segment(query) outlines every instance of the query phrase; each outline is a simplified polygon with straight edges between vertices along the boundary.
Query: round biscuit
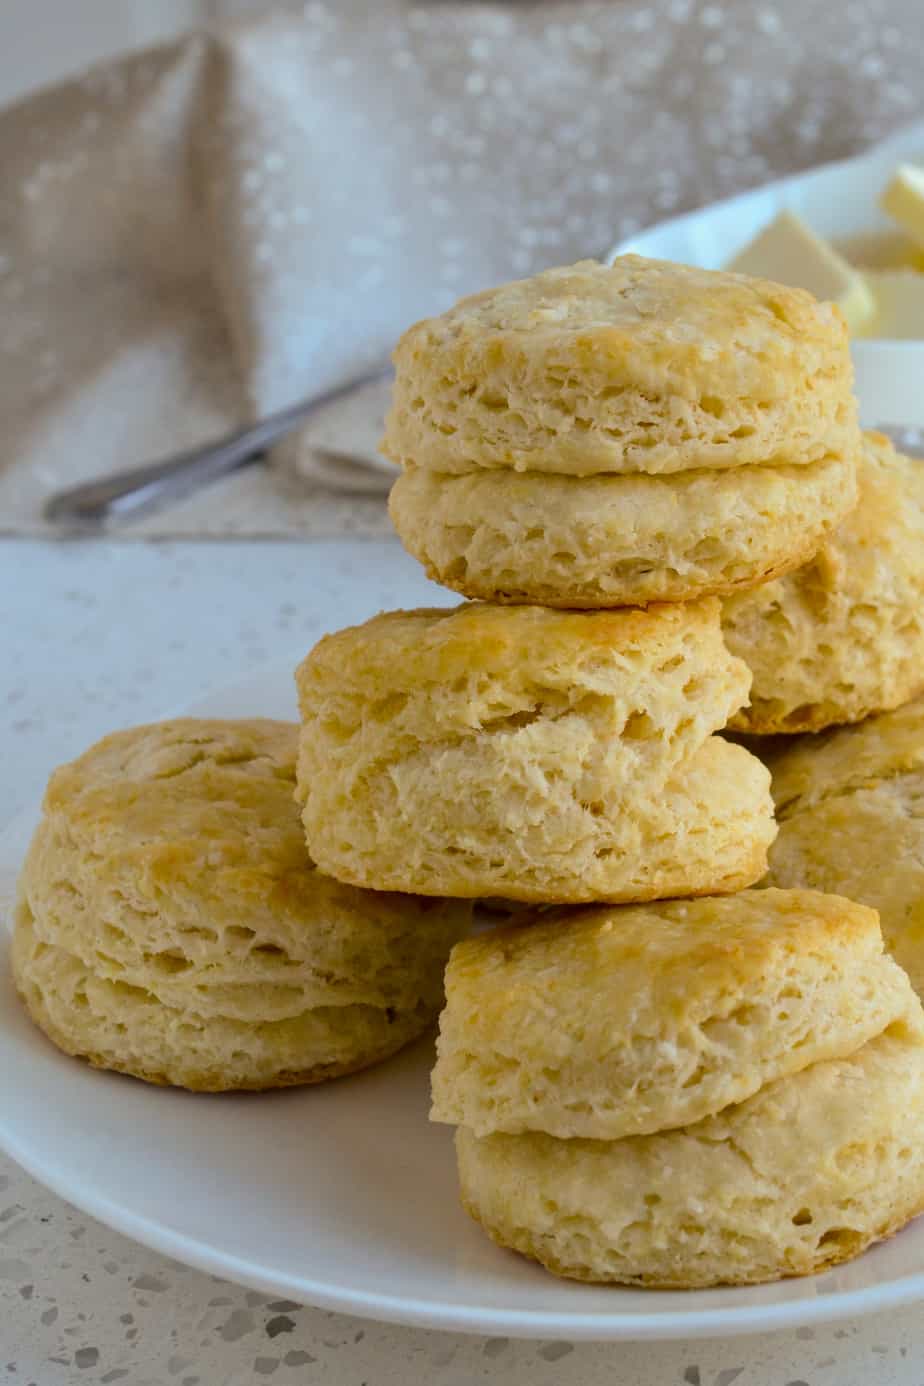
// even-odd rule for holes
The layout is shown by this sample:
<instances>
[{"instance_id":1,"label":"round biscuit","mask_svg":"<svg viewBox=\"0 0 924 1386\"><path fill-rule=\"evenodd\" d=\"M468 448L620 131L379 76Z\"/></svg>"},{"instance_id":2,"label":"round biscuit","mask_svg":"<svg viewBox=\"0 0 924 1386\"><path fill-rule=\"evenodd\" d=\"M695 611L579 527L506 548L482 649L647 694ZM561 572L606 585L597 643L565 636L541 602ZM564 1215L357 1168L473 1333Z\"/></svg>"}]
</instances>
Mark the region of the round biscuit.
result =
<instances>
[{"instance_id":1,"label":"round biscuit","mask_svg":"<svg viewBox=\"0 0 924 1386\"><path fill-rule=\"evenodd\" d=\"M821 1271L853 1257L924 1210L924 1037L920 1008L848 1056L824 1061L767 1084L749 1100L693 1125L666 1132L614 1141L562 1140L541 1133L477 1135L460 1127L456 1139L463 1204L496 1242L536 1260L556 1274L580 1280L677 1289L756 1283Z\"/></svg>"},{"instance_id":2,"label":"round biscuit","mask_svg":"<svg viewBox=\"0 0 924 1386\"><path fill-rule=\"evenodd\" d=\"M477 1135L539 1131L560 1138L612 1140L691 1124L750 1097L765 1084L824 1060L850 1055L916 1004L907 976L885 952L876 911L837 896L798 890L748 890L732 896L557 912L457 943L446 972L446 998L432 1079L433 1119L465 1127Z\"/></svg>"},{"instance_id":3,"label":"round biscuit","mask_svg":"<svg viewBox=\"0 0 924 1386\"><path fill-rule=\"evenodd\" d=\"M451 946L468 929L470 909L462 904L355 890L320 874L307 854L294 797L297 726L262 720L219 721L188 718L114 733L53 774L21 877L14 933L14 978L34 1018L60 1047L103 1066L193 1088L254 1088L308 1080L371 1063L425 1030L442 1004L442 971Z\"/></svg>"},{"instance_id":4,"label":"round biscuit","mask_svg":"<svg viewBox=\"0 0 924 1386\"><path fill-rule=\"evenodd\" d=\"M460 474L488 467L583 476L601 473L665 473L756 464L791 465L856 454L858 439L847 326L837 308L800 290L745 276L625 255L608 266L587 260L467 297L441 316L417 323L404 334L395 351L396 382L382 450L398 464Z\"/></svg>"},{"instance_id":5,"label":"round biscuit","mask_svg":"<svg viewBox=\"0 0 924 1386\"><path fill-rule=\"evenodd\" d=\"M589 608L690 600L707 594L727 594L762 584L806 562L857 501L853 462L843 457L826 457L801 466L769 466L650 475L563 476L491 470L456 476L416 467L406 469L392 487L388 510L403 544L435 580L467 597L499 602Z\"/></svg>"},{"instance_id":6,"label":"round biscuit","mask_svg":"<svg viewBox=\"0 0 924 1386\"><path fill-rule=\"evenodd\" d=\"M451 896L493 896L541 902L625 899L737 889L756 880L774 830L765 769L747 753L709 736L746 697L747 670L729 657L721 641L716 600L599 613L468 604L449 611L393 612L320 641L296 673L302 719L298 792L309 849L323 871L359 886Z\"/></svg>"}]
</instances>

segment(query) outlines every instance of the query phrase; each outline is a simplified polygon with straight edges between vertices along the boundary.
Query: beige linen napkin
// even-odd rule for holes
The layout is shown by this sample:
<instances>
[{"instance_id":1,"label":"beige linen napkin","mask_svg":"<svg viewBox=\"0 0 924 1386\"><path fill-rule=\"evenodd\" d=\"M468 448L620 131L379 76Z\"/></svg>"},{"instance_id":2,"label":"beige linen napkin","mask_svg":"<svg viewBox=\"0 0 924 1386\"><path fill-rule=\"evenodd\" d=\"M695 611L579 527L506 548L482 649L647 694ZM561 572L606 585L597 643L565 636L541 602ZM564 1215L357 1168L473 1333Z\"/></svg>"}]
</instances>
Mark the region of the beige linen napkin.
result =
<instances>
[{"instance_id":1,"label":"beige linen napkin","mask_svg":"<svg viewBox=\"0 0 924 1386\"><path fill-rule=\"evenodd\" d=\"M921 113L924 36L919 0L876 0L842 5L699 3L689 0L493 4L462 0L409 6L396 0L313 0L109 64L0 113L0 530L41 533L40 503L51 489L200 442L239 422L350 379L382 359L404 325L475 287L597 252L641 225L788 171L854 151ZM298 478L308 456L304 439L271 466L253 467L126 531L141 535L372 533L387 528L382 499L341 495Z\"/></svg>"}]
</instances>

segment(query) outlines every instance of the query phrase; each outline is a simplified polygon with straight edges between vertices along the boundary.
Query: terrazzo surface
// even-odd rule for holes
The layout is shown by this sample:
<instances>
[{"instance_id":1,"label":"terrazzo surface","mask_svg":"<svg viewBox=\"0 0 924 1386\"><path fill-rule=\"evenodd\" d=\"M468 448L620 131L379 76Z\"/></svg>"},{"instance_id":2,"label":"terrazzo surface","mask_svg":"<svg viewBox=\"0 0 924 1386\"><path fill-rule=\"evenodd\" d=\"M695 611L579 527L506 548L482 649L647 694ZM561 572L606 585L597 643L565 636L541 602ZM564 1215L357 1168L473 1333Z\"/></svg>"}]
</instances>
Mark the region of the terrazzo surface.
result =
<instances>
[{"instance_id":1,"label":"terrazzo surface","mask_svg":"<svg viewBox=\"0 0 924 1386\"><path fill-rule=\"evenodd\" d=\"M499 1381L508 1386L809 1386L924 1386L924 1318L917 1308L827 1326L719 1341L600 1345L487 1339L381 1325L269 1298L176 1264L108 1230L42 1189L5 1157L0 1156L0 1379L12 1386L66 1386L124 1382L129 1386L228 1386L268 1381L275 1386L456 1386ZM450 600L430 587L393 541L299 544L59 544L11 541L0 547L0 709L0 763L3 767L0 825L39 794L49 769L113 727L158 717L269 662L301 656L322 627L361 619L377 608Z\"/></svg>"}]
</instances>

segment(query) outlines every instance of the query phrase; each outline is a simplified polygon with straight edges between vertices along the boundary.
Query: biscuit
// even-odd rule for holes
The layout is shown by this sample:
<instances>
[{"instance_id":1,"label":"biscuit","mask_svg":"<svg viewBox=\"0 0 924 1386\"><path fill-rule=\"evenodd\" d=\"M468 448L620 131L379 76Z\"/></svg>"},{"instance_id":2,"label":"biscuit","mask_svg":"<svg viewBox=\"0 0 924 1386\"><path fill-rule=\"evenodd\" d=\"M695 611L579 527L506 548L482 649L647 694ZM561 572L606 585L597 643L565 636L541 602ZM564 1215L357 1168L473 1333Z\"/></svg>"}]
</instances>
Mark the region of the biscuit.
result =
<instances>
[{"instance_id":1,"label":"biscuit","mask_svg":"<svg viewBox=\"0 0 924 1386\"><path fill-rule=\"evenodd\" d=\"M867 432L858 475L860 502L807 565L754 591L732 597L724 606L723 625L729 647L749 664L754 674L750 706L737 714L731 723L737 730L759 734L821 730L829 725L859 721L873 712L894 708L924 689L924 463L899 455L885 436Z\"/></svg>"},{"instance_id":2,"label":"biscuit","mask_svg":"<svg viewBox=\"0 0 924 1386\"><path fill-rule=\"evenodd\" d=\"M502 602L533 602L547 606L600 607L688 600L711 593L726 594L761 583L805 562L856 502L853 462L832 456L799 466L770 466L674 473L668 476L603 475L586 478L492 470L457 476L409 467L393 485L389 506L392 521L407 550L423 564L431 578L469 597Z\"/></svg>"},{"instance_id":3,"label":"biscuit","mask_svg":"<svg viewBox=\"0 0 924 1386\"><path fill-rule=\"evenodd\" d=\"M296 671L303 726L297 788L309 849L322 871L358 886L463 897L489 896L562 903L738 889L756 879L774 830L765 769L748 753L709 737L746 698L748 671L726 653L718 626L718 601L602 612L558 612L530 606L509 608L472 604L445 611L392 612L322 640Z\"/></svg>"},{"instance_id":4,"label":"biscuit","mask_svg":"<svg viewBox=\"0 0 924 1386\"><path fill-rule=\"evenodd\" d=\"M838 310L803 291L752 278L626 255L605 266L588 260L468 297L440 317L422 321L406 331L395 351L396 383L382 448L398 464L456 474L491 468L582 476L604 473L667 473L750 464L791 465L856 454L858 438L847 327Z\"/></svg>"},{"instance_id":5,"label":"biscuit","mask_svg":"<svg viewBox=\"0 0 924 1386\"><path fill-rule=\"evenodd\" d=\"M359 891L323 876L308 858L294 797L297 727L281 722L182 719L114 734L53 774L21 878L13 947L15 982L33 1018L61 1049L104 1067L194 1089L257 1088L313 1081L366 1066L394 1051L429 1027L442 1002L442 973L450 947L469 927L469 906Z\"/></svg>"},{"instance_id":6,"label":"biscuit","mask_svg":"<svg viewBox=\"0 0 924 1386\"><path fill-rule=\"evenodd\" d=\"M455 1133L463 1203L496 1242L533 1258L557 1274L581 1280L666 1288L755 1283L817 1272L855 1256L874 1241L889 1236L924 1209L924 1039L919 1009L848 1056L824 1061L770 1083L746 1101L689 1127L616 1141L562 1140L540 1133L479 1137L462 1127Z\"/></svg>"},{"instance_id":7,"label":"biscuit","mask_svg":"<svg viewBox=\"0 0 924 1386\"><path fill-rule=\"evenodd\" d=\"M769 881L778 886L803 886L840 892L879 910L885 945L909 976L917 994L924 996L924 699L861 723L797 743L773 761L773 784L780 823L779 838L770 854Z\"/></svg>"},{"instance_id":8,"label":"biscuit","mask_svg":"<svg viewBox=\"0 0 924 1386\"><path fill-rule=\"evenodd\" d=\"M432 1119L466 1127L476 1135L540 1131L559 1138L581 1137L609 1141L693 1123L754 1095L764 1084L823 1060L848 1056L915 1005L908 978L884 951L876 912L839 897L806 891L752 890L728 897L564 911L461 942L454 948L446 973L446 999L432 1080Z\"/></svg>"}]
</instances>

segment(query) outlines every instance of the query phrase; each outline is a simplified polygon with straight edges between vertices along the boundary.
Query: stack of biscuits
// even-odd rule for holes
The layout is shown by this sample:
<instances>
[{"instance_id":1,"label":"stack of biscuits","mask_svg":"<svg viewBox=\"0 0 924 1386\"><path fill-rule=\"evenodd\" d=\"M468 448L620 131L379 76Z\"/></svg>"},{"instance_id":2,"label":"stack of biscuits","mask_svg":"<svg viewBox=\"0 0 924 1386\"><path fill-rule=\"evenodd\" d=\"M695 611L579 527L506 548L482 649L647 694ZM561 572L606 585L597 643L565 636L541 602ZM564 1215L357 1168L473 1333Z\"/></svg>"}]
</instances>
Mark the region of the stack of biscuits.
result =
<instances>
[{"instance_id":1,"label":"stack of biscuits","mask_svg":"<svg viewBox=\"0 0 924 1386\"><path fill-rule=\"evenodd\" d=\"M629 255L608 267L589 261L465 299L442 317L414 325L397 346L395 395L383 449L403 469L389 503L399 536L435 579L471 598L585 608L681 600L753 587L803 564L856 502L855 467L859 445L846 326L837 309L802 292L746 277L698 270Z\"/></svg>"},{"instance_id":2,"label":"stack of biscuits","mask_svg":"<svg viewBox=\"0 0 924 1386\"><path fill-rule=\"evenodd\" d=\"M478 295L407 332L395 351L395 392L383 448L402 468L389 505L399 535L432 575L475 601L449 611L394 612L321 641L296 673L304 728L298 788L310 850L321 868L355 885L473 897L491 895L550 904L639 900L742 889L759 879L774 830L765 771L755 758L714 737L747 702L751 673L723 644L720 596L774 579L805 563L855 506L859 441L846 328L837 310L797 289L626 256L609 268L589 261Z\"/></svg>"},{"instance_id":3,"label":"stack of biscuits","mask_svg":"<svg viewBox=\"0 0 924 1386\"><path fill-rule=\"evenodd\" d=\"M859 433L845 327L838 310L794 289L627 256L608 267L588 262L478 295L411 329L397 346L394 400L383 448L402 469L389 505L399 536L432 576L470 600L455 609L394 612L322 640L296 672L303 729L297 789L310 851L323 870L358 887L525 901L545 908L453 949L433 1083L433 1118L455 1124L463 1202L493 1238L572 1278L667 1287L751 1282L823 1269L894 1230L924 1207L924 1014L905 974L884 952L877 913L838 896L802 890L754 890L775 834L763 764L720 730L765 731L815 714L799 691L826 659L825 642L800 631L803 660L788 658L771 611L816 588L813 572L837 570L838 599L825 606L832 627L867 631L850 689L842 663L814 685L819 706L888 706L913 680L921 649L882 652L884 624L908 625L907 597L922 567L914 552L916 479L883 439ZM870 617L858 588L893 594ZM900 562L880 561L884 534L900 546ZM762 686L748 708L753 666Z\"/></svg>"},{"instance_id":4,"label":"stack of biscuits","mask_svg":"<svg viewBox=\"0 0 924 1386\"><path fill-rule=\"evenodd\" d=\"M824 1269L898 1228L924 1208L924 1016L904 972L884 953L876 912L837 897L799 891L766 890L710 899L618 908L597 907L457 944L447 974L447 998L433 1083L434 1117L455 1125L463 1202L492 1238L571 1278L676 1288L762 1281Z\"/></svg>"},{"instance_id":5,"label":"stack of biscuits","mask_svg":"<svg viewBox=\"0 0 924 1386\"><path fill-rule=\"evenodd\" d=\"M432 576L466 598L457 607L390 612L322 639L296 671L301 724L183 720L114 734L53 776L22 878L13 952L16 983L36 1023L65 1051L147 1080L203 1089L274 1087L335 1077L385 1058L430 1026L444 1002L433 1083L433 1118L454 1125L463 1203L494 1239L574 1279L671 1287L753 1282L815 1271L857 1253L924 1209L924 1013L913 986L924 989L924 702L908 702L924 689L924 484L914 464L857 424L846 327L837 309L793 288L627 256L608 267L587 262L472 297L402 337L384 451L402 467L389 504L399 536ZM881 715L775 754L774 785L753 738L833 727ZM470 937L472 900L525 906L517 925ZM898 873L881 870L890 833L907 850Z\"/></svg>"}]
</instances>

